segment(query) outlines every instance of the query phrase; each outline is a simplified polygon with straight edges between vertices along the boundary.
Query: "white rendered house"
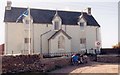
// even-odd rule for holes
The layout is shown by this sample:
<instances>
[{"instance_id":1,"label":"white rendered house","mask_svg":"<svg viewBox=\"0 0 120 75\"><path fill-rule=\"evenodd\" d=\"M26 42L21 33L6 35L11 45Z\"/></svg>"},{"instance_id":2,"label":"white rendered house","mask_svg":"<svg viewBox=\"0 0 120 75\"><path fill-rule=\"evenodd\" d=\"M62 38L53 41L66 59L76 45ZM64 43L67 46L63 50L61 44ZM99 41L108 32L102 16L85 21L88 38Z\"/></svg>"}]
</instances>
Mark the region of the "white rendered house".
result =
<instances>
[{"instance_id":1,"label":"white rendered house","mask_svg":"<svg viewBox=\"0 0 120 75\"><path fill-rule=\"evenodd\" d=\"M98 41L101 43L100 33L100 26L94 18L91 13L91 8L88 8L87 12L83 12L67 11L46 10L42 9L30 9L30 19L32 20L28 21L28 17L23 17L16 23L17 18L26 10L27 10L27 8L23 8L13 7L10 6L10 3L7 4L4 17L5 27L5 54L40 54L38 53L42 54L63 53L79 52L83 50L87 50L88 54L90 51L90 49L100 49L101 45L98 47L96 47L95 42ZM29 23L30 21L30 26L28 25Z\"/></svg>"}]
</instances>

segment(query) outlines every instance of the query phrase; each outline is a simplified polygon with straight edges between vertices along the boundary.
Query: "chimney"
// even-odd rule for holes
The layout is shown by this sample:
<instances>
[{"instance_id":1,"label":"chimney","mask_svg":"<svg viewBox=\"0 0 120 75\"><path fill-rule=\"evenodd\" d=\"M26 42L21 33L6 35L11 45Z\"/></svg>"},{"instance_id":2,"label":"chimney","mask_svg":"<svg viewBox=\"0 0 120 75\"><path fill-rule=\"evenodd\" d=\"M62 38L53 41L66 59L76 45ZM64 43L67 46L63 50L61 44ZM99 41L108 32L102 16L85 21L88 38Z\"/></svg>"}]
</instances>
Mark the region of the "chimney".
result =
<instances>
[{"instance_id":1,"label":"chimney","mask_svg":"<svg viewBox=\"0 0 120 75\"><path fill-rule=\"evenodd\" d=\"M86 10L87 14L90 15L91 15L91 8L89 6Z\"/></svg>"},{"instance_id":2,"label":"chimney","mask_svg":"<svg viewBox=\"0 0 120 75\"><path fill-rule=\"evenodd\" d=\"M11 1L7 1L6 11L7 10L11 10L12 1L11 3Z\"/></svg>"}]
</instances>

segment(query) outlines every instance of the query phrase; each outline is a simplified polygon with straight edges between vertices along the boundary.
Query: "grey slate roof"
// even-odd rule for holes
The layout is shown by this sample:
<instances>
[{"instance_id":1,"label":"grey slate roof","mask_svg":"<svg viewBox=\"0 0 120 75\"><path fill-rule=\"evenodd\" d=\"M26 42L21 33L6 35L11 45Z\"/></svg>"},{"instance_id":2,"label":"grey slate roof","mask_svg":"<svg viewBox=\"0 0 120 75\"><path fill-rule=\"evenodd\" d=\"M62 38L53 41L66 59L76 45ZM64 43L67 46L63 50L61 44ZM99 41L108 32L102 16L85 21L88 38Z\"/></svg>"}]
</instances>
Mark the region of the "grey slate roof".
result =
<instances>
[{"instance_id":1,"label":"grey slate roof","mask_svg":"<svg viewBox=\"0 0 120 75\"><path fill-rule=\"evenodd\" d=\"M52 24L52 20L56 12L56 10L51 10L37 9L30 9L31 11L31 15L33 18L33 23L43 23ZM58 15L60 16L62 20L62 24L69 25L77 25L78 19L81 14L81 12L66 11L58 11ZM28 8L24 8L12 7L11 10L5 10L4 21L5 22L16 22L16 19ZM97 22L92 15L88 15L88 14L84 12L83 15L87 22L87 25L92 26L99 26L100 28L100 26ZM21 18L19 22L22 22L22 20Z\"/></svg>"}]
</instances>

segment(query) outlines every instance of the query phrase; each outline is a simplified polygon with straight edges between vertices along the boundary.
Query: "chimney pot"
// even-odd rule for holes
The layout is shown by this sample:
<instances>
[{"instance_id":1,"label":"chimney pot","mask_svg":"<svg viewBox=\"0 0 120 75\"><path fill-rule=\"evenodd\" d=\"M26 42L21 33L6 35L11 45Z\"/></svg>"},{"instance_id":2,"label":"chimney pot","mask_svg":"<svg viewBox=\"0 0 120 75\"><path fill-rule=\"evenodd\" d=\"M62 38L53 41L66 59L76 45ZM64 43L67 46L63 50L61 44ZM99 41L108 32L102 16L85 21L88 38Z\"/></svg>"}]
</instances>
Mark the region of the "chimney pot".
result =
<instances>
[{"instance_id":1,"label":"chimney pot","mask_svg":"<svg viewBox=\"0 0 120 75\"><path fill-rule=\"evenodd\" d=\"M7 10L11 10L12 1L11 3L11 1L7 1L6 11Z\"/></svg>"},{"instance_id":2,"label":"chimney pot","mask_svg":"<svg viewBox=\"0 0 120 75\"><path fill-rule=\"evenodd\" d=\"M91 8L89 7L88 6L87 11L88 15L91 15Z\"/></svg>"}]
</instances>

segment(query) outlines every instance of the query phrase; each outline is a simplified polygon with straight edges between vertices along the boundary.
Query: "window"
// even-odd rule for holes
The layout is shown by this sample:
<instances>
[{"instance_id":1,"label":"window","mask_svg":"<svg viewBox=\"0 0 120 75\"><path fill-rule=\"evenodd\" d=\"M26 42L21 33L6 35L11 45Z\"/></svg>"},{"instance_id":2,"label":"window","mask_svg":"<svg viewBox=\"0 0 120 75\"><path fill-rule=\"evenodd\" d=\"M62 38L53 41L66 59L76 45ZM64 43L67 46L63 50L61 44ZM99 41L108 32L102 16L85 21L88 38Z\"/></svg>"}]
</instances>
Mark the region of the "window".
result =
<instances>
[{"instance_id":1,"label":"window","mask_svg":"<svg viewBox=\"0 0 120 75\"><path fill-rule=\"evenodd\" d=\"M64 49L65 47L65 40L63 36L60 36L58 39L58 49Z\"/></svg>"},{"instance_id":2,"label":"window","mask_svg":"<svg viewBox=\"0 0 120 75\"><path fill-rule=\"evenodd\" d=\"M29 20L26 19L25 22L25 24L29 24Z\"/></svg>"},{"instance_id":3,"label":"window","mask_svg":"<svg viewBox=\"0 0 120 75\"><path fill-rule=\"evenodd\" d=\"M46 24L46 27L48 27L48 24Z\"/></svg>"},{"instance_id":4,"label":"window","mask_svg":"<svg viewBox=\"0 0 120 75\"><path fill-rule=\"evenodd\" d=\"M84 25L84 23L82 21L80 24L80 27L83 27Z\"/></svg>"},{"instance_id":5,"label":"window","mask_svg":"<svg viewBox=\"0 0 120 75\"><path fill-rule=\"evenodd\" d=\"M25 25L25 30L28 30L29 26L29 21L28 17L24 17L23 19L24 27Z\"/></svg>"},{"instance_id":6,"label":"window","mask_svg":"<svg viewBox=\"0 0 120 75\"><path fill-rule=\"evenodd\" d=\"M83 30L84 30L84 22L81 22L80 25L80 29Z\"/></svg>"},{"instance_id":7,"label":"window","mask_svg":"<svg viewBox=\"0 0 120 75\"><path fill-rule=\"evenodd\" d=\"M57 13L56 14L53 19L52 21L53 25L53 30L58 31L61 27L62 29L62 24L61 26L62 21L60 17L59 17Z\"/></svg>"},{"instance_id":8,"label":"window","mask_svg":"<svg viewBox=\"0 0 120 75\"><path fill-rule=\"evenodd\" d=\"M23 17L23 23L25 27L25 28L27 31L30 25L28 25L33 23L33 19L34 18L30 17L30 20L28 16L24 16L26 17Z\"/></svg>"},{"instance_id":9,"label":"window","mask_svg":"<svg viewBox=\"0 0 120 75\"><path fill-rule=\"evenodd\" d=\"M24 41L25 43L29 43L29 40L31 44L31 38L25 38Z\"/></svg>"},{"instance_id":10,"label":"window","mask_svg":"<svg viewBox=\"0 0 120 75\"><path fill-rule=\"evenodd\" d=\"M59 28L59 21L55 21L54 24L54 30L58 30Z\"/></svg>"},{"instance_id":11,"label":"window","mask_svg":"<svg viewBox=\"0 0 120 75\"><path fill-rule=\"evenodd\" d=\"M85 44L86 42L86 38L81 38L80 40L80 44Z\"/></svg>"}]
</instances>

